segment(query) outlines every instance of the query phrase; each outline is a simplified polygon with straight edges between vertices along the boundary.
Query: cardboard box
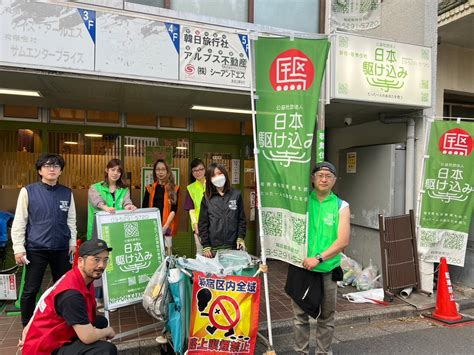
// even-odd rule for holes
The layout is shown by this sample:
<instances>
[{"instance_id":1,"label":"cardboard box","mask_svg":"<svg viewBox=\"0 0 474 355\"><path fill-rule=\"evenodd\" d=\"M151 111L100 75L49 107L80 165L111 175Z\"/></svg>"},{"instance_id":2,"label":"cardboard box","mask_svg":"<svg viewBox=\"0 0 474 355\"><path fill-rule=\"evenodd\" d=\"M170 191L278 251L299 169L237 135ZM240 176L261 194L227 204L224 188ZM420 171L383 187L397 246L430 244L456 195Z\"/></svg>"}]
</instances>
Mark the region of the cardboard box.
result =
<instances>
[{"instance_id":1,"label":"cardboard box","mask_svg":"<svg viewBox=\"0 0 474 355\"><path fill-rule=\"evenodd\" d=\"M0 300L16 300L17 298L16 279L15 274L0 274Z\"/></svg>"}]
</instances>

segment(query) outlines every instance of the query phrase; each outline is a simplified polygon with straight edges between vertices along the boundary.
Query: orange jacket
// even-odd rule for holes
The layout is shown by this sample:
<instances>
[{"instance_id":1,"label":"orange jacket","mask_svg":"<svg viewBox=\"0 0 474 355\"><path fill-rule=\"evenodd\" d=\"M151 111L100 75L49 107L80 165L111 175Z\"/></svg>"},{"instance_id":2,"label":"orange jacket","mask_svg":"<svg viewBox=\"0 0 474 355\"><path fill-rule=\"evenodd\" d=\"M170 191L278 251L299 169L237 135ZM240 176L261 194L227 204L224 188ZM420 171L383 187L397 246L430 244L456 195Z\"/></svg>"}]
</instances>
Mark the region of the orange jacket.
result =
<instances>
[{"instance_id":1,"label":"orange jacket","mask_svg":"<svg viewBox=\"0 0 474 355\"><path fill-rule=\"evenodd\" d=\"M165 185L164 193L163 210L163 216L162 225L165 224L171 211L171 204L167 190ZM148 184L146 188L150 196L149 199L148 207L153 208L153 204L156 187L159 183L158 181L154 183L149 185ZM178 214L176 213L170 225L171 235L176 236L178 228ZM177 197L179 193L179 186L175 184L175 190Z\"/></svg>"}]
</instances>

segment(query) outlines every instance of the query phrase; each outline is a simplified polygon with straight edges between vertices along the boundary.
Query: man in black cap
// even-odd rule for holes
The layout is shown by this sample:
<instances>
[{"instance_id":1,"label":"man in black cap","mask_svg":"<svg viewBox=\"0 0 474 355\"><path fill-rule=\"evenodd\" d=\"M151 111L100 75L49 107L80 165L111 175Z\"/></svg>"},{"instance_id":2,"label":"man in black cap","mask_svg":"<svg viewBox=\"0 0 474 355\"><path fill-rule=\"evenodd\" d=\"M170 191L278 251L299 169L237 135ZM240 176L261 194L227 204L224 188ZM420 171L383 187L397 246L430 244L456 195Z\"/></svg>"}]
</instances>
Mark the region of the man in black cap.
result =
<instances>
[{"instance_id":1,"label":"man in black cap","mask_svg":"<svg viewBox=\"0 0 474 355\"><path fill-rule=\"evenodd\" d=\"M350 213L348 203L336 196L332 191L336 181L336 168L329 161L316 164L312 171L311 178L314 189L309 196L308 209L309 216L308 231L308 247L307 256L303 261L303 267L314 272L320 273L322 284L322 298L317 319L316 334L316 354L325 354L332 353L331 347L334 331L334 321L337 289L336 280L342 279L342 272L340 268L340 252L349 245L350 227ZM310 325L308 315L296 302L292 300L294 316L295 350L302 354L308 354L309 350Z\"/></svg>"},{"instance_id":2,"label":"man in black cap","mask_svg":"<svg viewBox=\"0 0 474 355\"><path fill-rule=\"evenodd\" d=\"M109 326L106 318L100 315L96 315L96 305L93 281L101 278L109 260L109 252L113 250L101 239L87 241L81 246L79 251L78 266L68 272L49 289L45 293L40 300L29 323L23 332L21 344L23 354L117 354L117 349L115 345L107 341L115 336L113 328Z\"/></svg>"}]
</instances>

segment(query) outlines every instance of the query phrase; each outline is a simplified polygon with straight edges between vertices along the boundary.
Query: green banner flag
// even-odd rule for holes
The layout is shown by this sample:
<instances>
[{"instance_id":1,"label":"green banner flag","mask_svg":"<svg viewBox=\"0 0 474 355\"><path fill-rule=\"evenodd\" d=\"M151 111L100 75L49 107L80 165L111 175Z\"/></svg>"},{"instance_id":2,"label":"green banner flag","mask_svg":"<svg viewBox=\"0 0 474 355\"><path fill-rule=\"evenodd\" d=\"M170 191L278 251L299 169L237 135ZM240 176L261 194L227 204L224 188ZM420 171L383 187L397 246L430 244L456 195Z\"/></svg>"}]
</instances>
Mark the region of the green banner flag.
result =
<instances>
[{"instance_id":1,"label":"green banner flag","mask_svg":"<svg viewBox=\"0 0 474 355\"><path fill-rule=\"evenodd\" d=\"M325 40L268 38L260 38L255 42L257 109L256 121L259 169L262 224L265 242L266 256L294 264L299 264L306 255L306 219L309 191L310 165L314 132L322 79L329 49L329 42Z\"/></svg>"},{"instance_id":2,"label":"green banner flag","mask_svg":"<svg viewBox=\"0 0 474 355\"><path fill-rule=\"evenodd\" d=\"M464 266L464 262L469 230L473 212L473 203L472 194L474 182L472 151L473 147L472 139L474 124L466 122L440 121L434 121L431 126L426 165L422 190L422 202L420 214L420 229L418 247L422 260L428 262L438 262L441 257L446 257L448 264L460 266Z\"/></svg>"}]
</instances>

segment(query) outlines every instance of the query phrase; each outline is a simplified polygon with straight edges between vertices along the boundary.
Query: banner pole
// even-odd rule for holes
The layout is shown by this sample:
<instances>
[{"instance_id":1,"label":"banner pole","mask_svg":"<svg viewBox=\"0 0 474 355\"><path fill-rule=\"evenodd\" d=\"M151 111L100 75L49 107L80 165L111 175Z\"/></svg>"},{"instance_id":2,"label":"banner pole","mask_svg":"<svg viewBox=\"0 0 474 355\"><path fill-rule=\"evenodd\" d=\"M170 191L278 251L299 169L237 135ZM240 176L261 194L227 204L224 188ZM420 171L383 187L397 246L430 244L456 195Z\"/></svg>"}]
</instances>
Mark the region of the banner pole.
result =
<instances>
[{"instance_id":1,"label":"banner pole","mask_svg":"<svg viewBox=\"0 0 474 355\"><path fill-rule=\"evenodd\" d=\"M249 60L251 67L250 90L252 118L252 126L253 134L255 169L257 205L256 203L258 218L258 230L261 248L261 256L262 264L266 266L266 257L264 243L264 237L262 221L261 201L260 190L260 181L258 159L259 152L257 144L256 116L255 107L254 82L254 64L252 58L252 48L250 35L250 31L247 32L249 43ZM271 317L268 284L268 279L267 272L263 272L264 288L267 318L268 340L271 348L273 349L273 345L271 321Z\"/></svg>"}]
</instances>

